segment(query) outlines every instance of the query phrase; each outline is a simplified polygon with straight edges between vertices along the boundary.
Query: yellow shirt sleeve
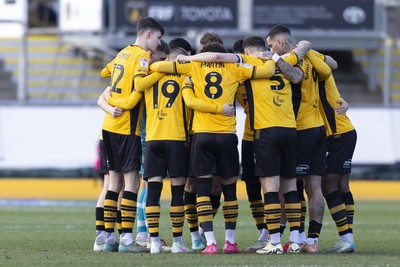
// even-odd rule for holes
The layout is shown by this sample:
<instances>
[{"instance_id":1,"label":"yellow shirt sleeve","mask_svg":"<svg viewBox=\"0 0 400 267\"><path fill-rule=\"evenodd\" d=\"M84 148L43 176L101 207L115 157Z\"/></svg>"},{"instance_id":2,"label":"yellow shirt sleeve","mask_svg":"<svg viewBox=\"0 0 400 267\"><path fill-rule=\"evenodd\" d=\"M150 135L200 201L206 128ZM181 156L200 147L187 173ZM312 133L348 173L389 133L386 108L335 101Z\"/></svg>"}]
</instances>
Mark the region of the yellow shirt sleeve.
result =
<instances>
[{"instance_id":1,"label":"yellow shirt sleeve","mask_svg":"<svg viewBox=\"0 0 400 267\"><path fill-rule=\"evenodd\" d=\"M282 59L291 65L295 65L298 64L298 56L293 52L289 52L281 56Z\"/></svg>"},{"instance_id":2,"label":"yellow shirt sleeve","mask_svg":"<svg viewBox=\"0 0 400 267\"><path fill-rule=\"evenodd\" d=\"M151 71L158 72L168 73L173 74L177 74L176 67L176 62L166 61L160 61L152 64L151 63L150 69Z\"/></svg>"},{"instance_id":3,"label":"yellow shirt sleeve","mask_svg":"<svg viewBox=\"0 0 400 267\"><path fill-rule=\"evenodd\" d=\"M192 109L203 112L212 113L222 113L222 106L214 105L215 104L208 103L200 99L196 98L193 89L192 84L189 80L189 78L187 78L182 87L182 95L186 106Z\"/></svg>"},{"instance_id":4,"label":"yellow shirt sleeve","mask_svg":"<svg viewBox=\"0 0 400 267\"><path fill-rule=\"evenodd\" d=\"M265 66L260 66L254 67L253 66L254 70L252 74L251 79L261 79L268 78L272 77L275 73L275 62L272 60L267 60L264 65Z\"/></svg>"},{"instance_id":5,"label":"yellow shirt sleeve","mask_svg":"<svg viewBox=\"0 0 400 267\"><path fill-rule=\"evenodd\" d=\"M114 60L113 60L107 64L106 67L104 67L101 71L101 77L103 78L107 78L111 77L111 75L114 63Z\"/></svg>"},{"instance_id":6,"label":"yellow shirt sleeve","mask_svg":"<svg viewBox=\"0 0 400 267\"><path fill-rule=\"evenodd\" d=\"M320 81L321 80L326 80L331 76L332 72L329 66L325 63L323 59L319 58L321 57L315 54L316 53L308 52L306 55L310 62L318 73Z\"/></svg>"},{"instance_id":7,"label":"yellow shirt sleeve","mask_svg":"<svg viewBox=\"0 0 400 267\"><path fill-rule=\"evenodd\" d=\"M112 96L107 99L108 104L118 107L125 110L129 110L134 108L140 101L143 95L142 93L138 92L135 90L134 89L128 98L116 98L112 97Z\"/></svg>"},{"instance_id":8,"label":"yellow shirt sleeve","mask_svg":"<svg viewBox=\"0 0 400 267\"><path fill-rule=\"evenodd\" d=\"M159 72L155 72L145 77L141 78L139 82L137 84L136 82L136 78L135 81L135 90L139 92L143 92L145 90L150 87L159 80L166 74L164 73Z\"/></svg>"}]
</instances>

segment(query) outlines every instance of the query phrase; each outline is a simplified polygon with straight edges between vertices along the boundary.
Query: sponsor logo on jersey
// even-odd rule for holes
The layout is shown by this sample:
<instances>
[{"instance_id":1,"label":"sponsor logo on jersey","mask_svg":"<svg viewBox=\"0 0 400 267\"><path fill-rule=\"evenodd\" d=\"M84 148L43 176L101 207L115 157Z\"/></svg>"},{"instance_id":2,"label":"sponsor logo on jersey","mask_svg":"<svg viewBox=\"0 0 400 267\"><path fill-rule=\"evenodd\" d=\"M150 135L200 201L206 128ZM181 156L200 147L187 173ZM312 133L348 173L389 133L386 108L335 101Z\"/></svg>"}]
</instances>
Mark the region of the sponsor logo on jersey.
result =
<instances>
[{"instance_id":1,"label":"sponsor logo on jersey","mask_svg":"<svg viewBox=\"0 0 400 267\"><path fill-rule=\"evenodd\" d=\"M284 104L285 101L278 96L274 96L273 99L274 106L275 105L279 107L283 105L281 104Z\"/></svg>"},{"instance_id":2,"label":"sponsor logo on jersey","mask_svg":"<svg viewBox=\"0 0 400 267\"><path fill-rule=\"evenodd\" d=\"M140 58L140 65L143 69L144 68L148 67L148 60L145 58Z\"/></svg>"},{"instance_id":3,"label":"sponsor logo on jersey","mask_svg":"<svg viewBox=\"0 0 400 267\"><path fill-rule=\"evenodd\" d=\"M165 112L162 111L164 110L160 110L158 113L158 118L159 120L163 120L164 118L168 116L169 115Z\"/></svg>"}]
</instances>

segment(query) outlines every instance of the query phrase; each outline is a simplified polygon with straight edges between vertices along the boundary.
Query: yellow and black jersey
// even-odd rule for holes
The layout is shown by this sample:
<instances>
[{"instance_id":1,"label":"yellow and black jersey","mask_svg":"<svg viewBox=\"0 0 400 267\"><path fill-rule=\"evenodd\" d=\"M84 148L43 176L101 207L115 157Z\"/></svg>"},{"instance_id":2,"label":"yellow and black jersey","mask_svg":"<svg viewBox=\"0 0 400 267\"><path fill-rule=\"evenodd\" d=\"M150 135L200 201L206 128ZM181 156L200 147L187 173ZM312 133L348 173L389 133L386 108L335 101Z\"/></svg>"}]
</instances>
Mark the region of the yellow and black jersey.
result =
<instances>
[{"instance_id":1,"label":"yellow and black jersey","mask_svg":"<svg viewBox=\"0 0 400 267\"><path fill-rule=\"evenodd\" d=\"M293 100L293 106L296 117L297 130L301 130L318 127L324 125L320 112L319 107L318 75L318 74L307 58L303 58L299 64L299 66L303 72L303 77L302 81L298 84L291 84L292 88Z\"/></svg>"},{"instance_id":2,"label":"yellow and black jersey","mask_svg":"<svg viewBox=\"0 0 400 267\"><path fill-rule=\"evenodd\" d=\"M147 75L149 66L150 58L148 52L136 45L130 45L121 50L117 55L101 72L102 77L111 77L110 80L112 95L116 98L128 98L134 87L134 80L138 77L143 77ZM136 132L140 109L140 105L136 105L133 109L124 111L122 115L117 118L113 118L110 114L106 113L102 129L115 133L127 135L138 133Z\"/></svg>"},{"instance_id":3,"label":"yellow and black jersey","mask_svg":"<svg viewBox=\"0 0 400 267\"><path fill-rule=\"evenodd\" d=\"M215 104L219 106L229 103L234 104L236 91L239 84L248 79L255 78L266 78L272 76L275 69L275 63L269 64L262 67L255 67L246 64L226 63L208 63L184 61L178 61L176 62L157 62L151 65L151 69L155 71L161 71L184 74L190 76L192 80L196 97L208 103ZM200 132L223 133L236 133L236 116L225 116L221 114L209 113L194 110L192 129L195 133Z\"/></svg>"},{"instance_id":4,"label":"yellow and black jersey","mask_svg":"<svg viewBox=\"0 0 400 267\"><path fill-rule=\"evenodd\" d=\"M332 75L325 81L320 81L319 86L321 111L326 130L328 136L345 133L353 130L354 127L347 115L339 115L333 110L340 105L336 102L339 100L343 100L344 101L341 97L334 80Z\"/></svg>"},{"instance_id":5,"label":"yellow and black jersey","mask_svg":"<svg viewBox=\"0 0 400 267\"><path fill-rule=\"evenodd\" d=\"M244 85L240 85L237 90L236 95L236 99L244 109L244 111L246 115L245 119L243 135L242 139L248 141L253 141L254 136L254 132L250 127L250 122L249 109L247 96L245 87Z\"/></svg>"},{"instance_id":6,"label":"yellow and black jersey","mask_svg":"<svg viewBox=\"0 0 400 267\"><path fill-rule=\"evenodd\" d=\"M159 140L172 140L183 141L187 139L187 126L185 106L183 100L181 87L185 84L186 77L182 75L167 74L156 83L152 87L145 91L146 115L146 141Z\"/></svg>"},{"instance_id":7,"label":"yellow and black jersey","mask_svg":"<svg viewBox=\"0 0 400 267\"><path fill-rule=\"evenodd\" d=\"M249 104L250 126L251 128L256 130L273 127L277 127L296 128L296 122L293 109L292 98L291 84L277 68L274 75L268 79L247 80L245 83L247 99ZM260 66L264 65L266 62L264 60L250 56L242 56L244 62L251 65Z\"/></svg>"}]
</instances>

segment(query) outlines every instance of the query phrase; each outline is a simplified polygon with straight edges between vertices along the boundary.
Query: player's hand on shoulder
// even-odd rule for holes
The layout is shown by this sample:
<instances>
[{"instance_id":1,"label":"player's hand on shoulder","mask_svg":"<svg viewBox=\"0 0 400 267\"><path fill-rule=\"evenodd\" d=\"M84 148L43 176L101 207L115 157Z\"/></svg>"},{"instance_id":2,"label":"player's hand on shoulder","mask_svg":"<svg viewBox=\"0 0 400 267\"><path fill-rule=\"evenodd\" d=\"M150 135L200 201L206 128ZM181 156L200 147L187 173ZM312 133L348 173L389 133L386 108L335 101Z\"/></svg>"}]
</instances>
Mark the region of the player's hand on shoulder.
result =
<instances>
[{"instance_id":1,"label":"player's hand on shoulder","mask_svg":"<svg viewBox=\"0 0 400 267\"><path fill-rule=\"evenodd\" d=\"M310 47L311 49L311 44L312 46L311 42L310 42L306 40L302 40L295 46L300 47L298 46Z\"/></svg>"},{"instance_id":2,"label":"player's hand on shoulder","mask_svg":"<svg viewBox=\"0 0 400 267\"><path fill-rule=\"evenodd\" d=\"M256 53L256 57L259 58L266 60L268 60L272 59L273 53L270 51L261 51L263 52L258 52Z\"/></svg>"}]
</instances>

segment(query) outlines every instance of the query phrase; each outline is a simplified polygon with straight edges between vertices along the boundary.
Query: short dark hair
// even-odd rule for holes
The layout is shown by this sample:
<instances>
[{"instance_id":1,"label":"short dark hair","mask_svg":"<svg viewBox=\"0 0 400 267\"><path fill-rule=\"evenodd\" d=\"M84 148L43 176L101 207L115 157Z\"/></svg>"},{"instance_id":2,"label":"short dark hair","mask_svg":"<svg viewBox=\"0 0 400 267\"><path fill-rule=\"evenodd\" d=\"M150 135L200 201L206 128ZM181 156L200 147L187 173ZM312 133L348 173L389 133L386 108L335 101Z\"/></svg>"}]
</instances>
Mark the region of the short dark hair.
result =
<instances>
[{"instance_id":1,"label":"short dark hair","mask_svg":"<svg viewBox=\"0 0 400 267\"><path fill-rule=\"evenodd\" d=\"M243 48L245 49L249 47L253 47L262 48L265 50L266 44L264 38L260 37L262 36L250 35L245 38L243 42Z\"/></svg>"},{"instance_id":2,"label":"short dark hair","mask_svg":"<svg viewBox=\"0 0 400 267\"><path fill-rule=\"evenodd\" d=\"M213 32L207 32L203 34L203 35L200 39L200 45L203 46L207 45L207 44L215 42L220 44L223 45L223 41L219 35Z\"/></svg>"},{"instance_id":3,"label":"short dark hair","mask_svg":"<svg viewBox=\"0 0 400 267\"><path fill-rule=\"evenodd\" d=\"M164 28L161 23L154 19L150 17L146 17L140 19L137 24L137 34L140 35L149 30L161 31L161 35L163 35L165 31Z\"/></svg>"},{"instance_id":4,"label":"short dark hair","mask_svg":"<svg viewBox=\"0 0 400 267\"><path fill-rule=\"evenodd\" d=\"M170 48L168 44L168 42L167 44L164 40L160 40L160 44L157 46L156 51L163 52L168 55L168 53L169 55L171 50Z\"/></svg>"},{"instance_id":5,"label":"short dark hair","mask_svg":"<svg viewBox=\"0 0 400 267\"><path fill-rule=\"evenodd\" d=\"M215 42L212 42L207 44L201 48L200 52L212 52L227 53L227 51L223 45L219 43Z\"/></svg>"},{"instance_id":6,"label":"short dark hair","mask_svg":"<svg viewBox=\"0 0 400 267\"><path fill-rule=\"evenodd\" d=\"M171 51L169 55L168 56L169 60L175 60L178 55L185 55L185 56L189 55L188 50L187 52L184 48L180 47L176 47L172 49L171 50Z\"/></svg>"},{"instance_id":7,"label":"short dark hair","mask_svg":"<svg viewBox=\"0 0 400 267\"><path fill-rule=\"evenodd\" d=\"M238 39L240 40L235 41L233 45L232 50L235 53L240 54L244 54L244 50L243 41L245 40L241 39Z\"/></svg>"},{"instance_id":8,"label":"short dark hair","mask_svg":"<svg viewBox=\"0 0 400 267\"><path fill-rule=\"evenodd\" d=\"M291 32L290 29L283 25L278 25L274 27L273 27L267 35L267 37L269 37L271 39L278 35L283 34L285 34L291 36Z\"/></svg>"},{"instance_id":9,"label":"short dark hair","mask_svg":"<svg viewBox=\"0 0 400 267\"><path fill-rule=\"evenodd\" d=\"M172 50L173 49L177 47L181 47L182 48L188 52L190 52L192 51L192 47L190 43L185 39L180 37L178 37L171 40L170 39L169 46Z\"/></svg>"}]
</instances>

